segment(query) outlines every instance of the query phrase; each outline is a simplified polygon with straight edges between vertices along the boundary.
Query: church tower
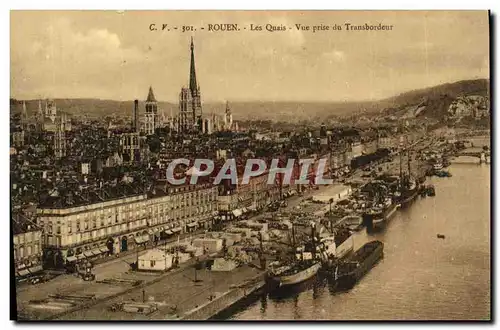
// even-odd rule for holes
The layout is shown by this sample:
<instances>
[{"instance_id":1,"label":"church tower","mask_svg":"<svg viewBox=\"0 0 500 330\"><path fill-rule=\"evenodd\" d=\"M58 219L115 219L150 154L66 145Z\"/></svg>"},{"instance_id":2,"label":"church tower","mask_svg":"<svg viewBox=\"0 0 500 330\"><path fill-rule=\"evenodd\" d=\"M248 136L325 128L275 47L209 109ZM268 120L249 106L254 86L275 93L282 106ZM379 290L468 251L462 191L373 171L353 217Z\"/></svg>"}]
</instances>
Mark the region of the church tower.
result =
<instances>
[{"instance_id":1,"label":"church tower","mask_svg":"<svg viewBox=\"0 0 500 330\"><path fill-rule=\"evenodd\" d=\"M52 122L53 123L55 122L57 114L57 109L55 101L48 99L45 104L45 117L49 118Z\"/></svg>"},{"instance_id":2,"label":"church tower","mask_svg":"<svg viewBox=\"0 0 500 330\"><path fill-rule=\"evenodd\" d=\"M146 101L145 112L145 127L144 132L145 130L146 135L153 135L157 127L158 127L157 122L158 121L157 116L158 107L157 104L157 100L156 100L153 92L152 87L150 87Z\"/></svg>"},{"instance_id":3,"label":"church tower","mask_svg":"<svg viewBox=\"0 0 500 330\"><path fill-rule=\"evenodd\" d=\"M194 43L192 37L190 46L191 54L190 69L189 88L182 88L179 97L179 130L182 132L197 131L201 132L203 124L202 119L201 94L200 87L197 82L196 75L194 52Z\"/></svg>"}]
</instances>

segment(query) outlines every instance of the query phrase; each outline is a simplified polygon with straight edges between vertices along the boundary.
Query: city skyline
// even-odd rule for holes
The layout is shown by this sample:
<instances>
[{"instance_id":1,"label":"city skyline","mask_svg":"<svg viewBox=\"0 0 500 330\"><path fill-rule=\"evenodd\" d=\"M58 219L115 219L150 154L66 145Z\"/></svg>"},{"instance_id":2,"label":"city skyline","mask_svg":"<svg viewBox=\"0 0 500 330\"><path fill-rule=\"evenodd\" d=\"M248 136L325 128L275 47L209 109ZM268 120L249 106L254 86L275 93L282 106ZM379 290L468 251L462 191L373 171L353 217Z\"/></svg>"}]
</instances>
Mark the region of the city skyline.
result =
<instances>
[{"instance_id":1,"label":"city skyline","mask_svg":"<svg viewBox=\"0 0 500 330\"><path fill-rule=\"evenodd\" d=\"M34 12L11 11L11 97L22 99L51 98L95 98L115 100L145 99L148 86L153 86L157 100L177 103L179 89L188 85L189 75L190 38L194 36L198 81L206 102L235 101L366 101L382 99L407 91L466 79L489 78L489 32L487 11L452 12L448 11L420 12L308 12L308 16L300 12L182 12L52 11ZM325 32L297 31L295 24L311 25L324 24L345 26L345 22L394 25L392 31L335 31ZM237 23L242 30L231 32L211 32L199 30L193 33L150 31L150 24L189 25L200 27L214 23ZM266 22L279 26L294 27L288 31L262 32L243 30L251 24L265 26Z\"/></svg>"}]
</instances>

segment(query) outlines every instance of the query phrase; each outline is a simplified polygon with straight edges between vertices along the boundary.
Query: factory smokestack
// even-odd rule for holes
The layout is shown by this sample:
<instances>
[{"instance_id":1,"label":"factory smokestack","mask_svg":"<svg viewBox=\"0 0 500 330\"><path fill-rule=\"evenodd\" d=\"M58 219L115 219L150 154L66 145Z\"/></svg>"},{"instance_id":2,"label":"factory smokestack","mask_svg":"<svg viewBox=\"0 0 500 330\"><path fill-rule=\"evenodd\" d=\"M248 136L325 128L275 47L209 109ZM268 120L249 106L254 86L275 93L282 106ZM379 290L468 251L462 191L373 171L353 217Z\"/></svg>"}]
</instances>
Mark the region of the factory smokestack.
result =
<instances>
[{"instance_id":1,"label":"factory smokestack","mask_svg":"<svg viewBox=\"0 0 500 330\"><path fill-rule=\"evenodd\" d=\"M133 116L132 127L135 132L139 132L139 114L138 99L134 100L134 105Z\"/></svg>"}]
</instances>

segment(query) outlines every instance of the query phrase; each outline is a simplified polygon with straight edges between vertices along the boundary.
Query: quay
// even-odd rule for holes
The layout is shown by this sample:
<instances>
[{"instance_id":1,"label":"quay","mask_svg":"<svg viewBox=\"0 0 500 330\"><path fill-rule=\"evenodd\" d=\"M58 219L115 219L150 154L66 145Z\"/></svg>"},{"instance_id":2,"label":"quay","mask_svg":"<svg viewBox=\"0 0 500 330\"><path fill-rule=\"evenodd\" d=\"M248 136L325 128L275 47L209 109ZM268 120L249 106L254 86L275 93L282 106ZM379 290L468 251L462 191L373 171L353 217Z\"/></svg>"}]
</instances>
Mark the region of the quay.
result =
<instances>
[{"instance_id":1,"label":"quay","mask_svg":"<svg viewBox=\"0 0 500 330\"><path fill-rule=\"evenodd\" d=\"M247 265L228 271L195 270L192 263L188 262L184 267L162 274L153 274L129 272L122 277L123 281L115 283L101 283L97 282L85 283L76 288L72 286L58 291L58 295L50 294L47 300L39 301L30 300L24 303L24 308L21 313L30 319L51 320L178 320L186 319L193 320L208 319L258 289L264 285L263 271ZM144 279L144 284L132 287L127 279L140 278Z\"/></svg>"}]
</instances>

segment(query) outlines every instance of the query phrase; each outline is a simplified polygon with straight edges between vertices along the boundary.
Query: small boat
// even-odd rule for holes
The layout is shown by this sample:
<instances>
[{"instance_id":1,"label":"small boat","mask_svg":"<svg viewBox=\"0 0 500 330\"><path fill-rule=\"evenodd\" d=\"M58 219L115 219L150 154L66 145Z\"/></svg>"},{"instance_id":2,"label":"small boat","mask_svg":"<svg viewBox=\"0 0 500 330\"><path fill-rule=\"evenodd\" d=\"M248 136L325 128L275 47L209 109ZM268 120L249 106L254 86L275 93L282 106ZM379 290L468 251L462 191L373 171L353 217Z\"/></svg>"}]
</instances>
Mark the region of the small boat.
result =
<instances>
[{"instance_id":1,"label":"small boat","mask_svg":"<svg viewBox=\"0 0 500 330\"><path fill-rule=\"evenodd\" d=\"M441 171L435 171L435 175L439 177L450 177L452 176L450 172L443 170L439 170Z\"/></svg>"},{"instance_id":2,"label":"small boat","mask_svg":"<svg viewBox=\"0 0 500 330\"><path fill-rule=\"evenodd\" d=\"M441 234L437 234L437 238L441 239L445 239L445 235Z\"/></svg>"},{"instance_id":3,"label":"small boat","mask_svg":"<svg viewBox=\"0 0 500 330\"><path fill-rule=\"evenodd\" d=\"M380 241L372 241L367 243L354 253L352 257L343 262L340 263L336 269L335 276L337 287L344 289L351 289L383 256L383 250L384 244Z\"/></svg>"}]
</instances>

